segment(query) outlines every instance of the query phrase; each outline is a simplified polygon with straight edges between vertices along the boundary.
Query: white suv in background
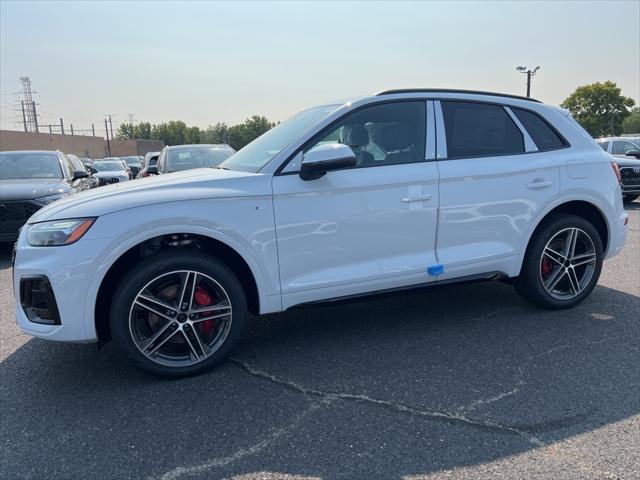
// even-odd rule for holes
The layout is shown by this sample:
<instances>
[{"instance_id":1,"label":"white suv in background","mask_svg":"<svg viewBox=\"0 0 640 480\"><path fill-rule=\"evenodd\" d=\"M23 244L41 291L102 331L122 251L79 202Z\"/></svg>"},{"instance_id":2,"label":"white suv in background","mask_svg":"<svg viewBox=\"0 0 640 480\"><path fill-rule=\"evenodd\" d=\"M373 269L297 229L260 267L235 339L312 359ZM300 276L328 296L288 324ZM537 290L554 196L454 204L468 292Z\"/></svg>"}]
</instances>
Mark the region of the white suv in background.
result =
<instances>
[{"instance_id":1,"label":"white suv in background","mask_svg":"<svg viewBox=\"0 0 640 480\"><path fill-rule=\"evenodd\" d=\"M307 109L278 125L213 169L197 169L108 186L53 203L31 217L17 241L14 271L17 322L25 332L46 339L76 342L104 342L112 338L137 365L157 375L178 376L199 373L220 361L237 341L250 313L263 314L282 311L298 305L388 290L474 279L511 278L521 296L543 308L560 309L574 306L590 294L598 279L604 259L618 254L625 244L628 227L615 163L564 110L526 98L479 92L423 89L387 91L349 101Z\"/></svg>"}]
</instances>

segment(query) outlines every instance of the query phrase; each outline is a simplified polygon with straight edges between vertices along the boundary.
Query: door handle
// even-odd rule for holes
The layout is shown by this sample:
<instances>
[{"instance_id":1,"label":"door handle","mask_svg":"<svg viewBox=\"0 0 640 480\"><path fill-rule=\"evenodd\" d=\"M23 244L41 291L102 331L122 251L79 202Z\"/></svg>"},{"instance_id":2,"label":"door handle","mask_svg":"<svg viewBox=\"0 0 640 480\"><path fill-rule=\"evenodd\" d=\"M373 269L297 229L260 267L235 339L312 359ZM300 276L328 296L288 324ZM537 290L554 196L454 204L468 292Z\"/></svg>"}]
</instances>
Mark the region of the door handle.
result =
<instances>
[{"instance_id":1,"label":"door handle","mask_svg":"<svg viewBox=\"0 0 640 480\"><path fill-rule=\"evenodd\" d=\"M404 197L400 200L404 203L408 203L420 201L426 201L431 200L432 196L431 194L427 194L423 195L419 195L407 197Z\"/></svg>"},{"instance_id":2,"label":"door handle","mask_svg":"<svg viewBox=\"0 0 640 480\"><path fill-rule=\"evenodd\" d=\"M537 179L532 182L526 185L527 190L528 189L543 189L552 186L552 181L546 181L541 179Z\"/></svg>"}]
</instances>

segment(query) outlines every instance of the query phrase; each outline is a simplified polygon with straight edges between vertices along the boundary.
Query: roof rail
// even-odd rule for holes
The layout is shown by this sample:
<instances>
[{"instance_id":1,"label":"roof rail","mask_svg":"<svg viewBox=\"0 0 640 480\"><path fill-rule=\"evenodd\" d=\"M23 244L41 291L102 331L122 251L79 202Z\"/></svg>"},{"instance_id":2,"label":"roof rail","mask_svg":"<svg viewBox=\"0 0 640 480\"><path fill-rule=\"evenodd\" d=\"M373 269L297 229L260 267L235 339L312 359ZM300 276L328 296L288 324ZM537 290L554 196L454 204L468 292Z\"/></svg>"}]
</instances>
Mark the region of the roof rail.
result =
<instances>
[{"instance_id":1,"label":"roof rail","mask_svg":"<svg viewBox=\"0 0 640 480\"><path fill-rule=\"evenodd\" d=\"M391 94L412 93L457 93L503 97L542 103L542 102L533 98L501 93L481 91L456 89L419 88L409 88L407 89L396 89L381 91L375 94L375 96L387 95Z\"/></svg>"}]
</instances>

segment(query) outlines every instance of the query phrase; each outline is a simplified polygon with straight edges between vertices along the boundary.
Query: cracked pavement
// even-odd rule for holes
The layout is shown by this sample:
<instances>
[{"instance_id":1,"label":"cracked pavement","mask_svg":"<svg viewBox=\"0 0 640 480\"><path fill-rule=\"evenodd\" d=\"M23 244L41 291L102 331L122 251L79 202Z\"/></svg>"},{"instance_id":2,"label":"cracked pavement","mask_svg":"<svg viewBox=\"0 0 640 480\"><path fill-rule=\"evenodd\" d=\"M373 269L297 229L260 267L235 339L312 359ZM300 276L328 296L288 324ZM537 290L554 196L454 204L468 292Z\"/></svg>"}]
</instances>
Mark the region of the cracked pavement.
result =
<instances>
[{"instance_id":1,"label":"cracked pavement","mask_svg":"<svg viewBox=\"0 0 640 480\"><path fill-rule=\"evenodd\" d=\"M521 300L507 284L480 283L419 290L292 311L253 320L247 334L230 359L208 375L168 382L147 376L118 356L112 346L54 344L23 335L15 325L8 248L0 250L0 478L195 479L276 480L343 479L431 479L504 478L633 479L640 470L640 202L629 206L632 228L625 252L605 264L599 285L588 300L572 310L557 312L539 311Z\"/></svg>"}]
</instances>

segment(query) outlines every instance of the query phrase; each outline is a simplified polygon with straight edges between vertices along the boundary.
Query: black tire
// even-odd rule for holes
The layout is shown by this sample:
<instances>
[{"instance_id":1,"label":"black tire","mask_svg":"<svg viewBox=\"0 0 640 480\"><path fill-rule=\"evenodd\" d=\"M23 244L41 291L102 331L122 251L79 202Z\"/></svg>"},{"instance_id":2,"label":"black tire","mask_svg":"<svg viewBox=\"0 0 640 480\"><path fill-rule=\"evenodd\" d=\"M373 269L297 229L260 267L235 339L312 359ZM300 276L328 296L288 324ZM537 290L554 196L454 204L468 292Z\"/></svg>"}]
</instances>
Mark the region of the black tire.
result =
<instances>
[{"instance_id":1,"label":"black tire","mask_svg":"<svg viewBox=\"0 0 640 480\"><path fill-rule=\"evenodd\" d=\"M514 286L517 292L524 298L535 305L542 308L555 310L573 307L584 300L592 291L597 283L601 271L603 259L603 250L602 241L595 227L587 220L579 216L563 214L557 214L549 217L540 224L529 243L519 277L515 279ZM595 253L595 263L592 268L592 277L580 292L572 298L560 299L553 296L546 290L543 284L541 269L541 261L546 244L558 234L569 228L576 228L587 234L592 241Z\"/></svg>"},{"instance_id":2,"label":"black tire","mask_svg":"<svg viewBox=\"0 0 640 480\"><path fill-rule=\"evenodd\" d=\"M241 336L247 322L248 312L246 297L241 283L232 271L213 256L200 252L189 250L169 250L145 258L135 265L123 278L119 284L113 298L110 313L110 326L113 340L140 369L157 376L174 378L195 375L211 369L229 353ZM197 363L191 365L169 366L160 364L141 352L134 340L130 328L130 315L133 303L140 291L152 280L176 270L190 270L211 277L223 288L228 297L233 312L226 335L215 352Z\"/></svg>"},{"instance_id":3,"label":"black tire","mask_svg":"<svg viewBox=\"0 0 640 480\"><path fill-rule=\"evenodd\" d=\"M630 203L640 197L640 196L636 195L623 195L623 202L626 203Z\"/></svg>"}]
</instances>

